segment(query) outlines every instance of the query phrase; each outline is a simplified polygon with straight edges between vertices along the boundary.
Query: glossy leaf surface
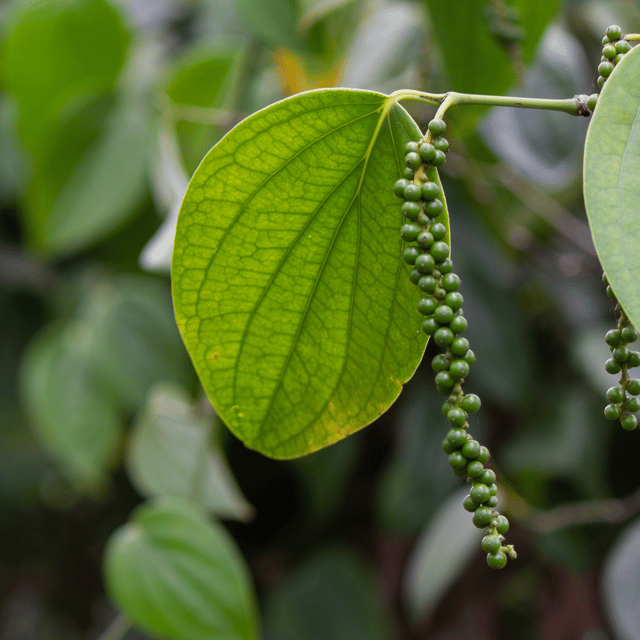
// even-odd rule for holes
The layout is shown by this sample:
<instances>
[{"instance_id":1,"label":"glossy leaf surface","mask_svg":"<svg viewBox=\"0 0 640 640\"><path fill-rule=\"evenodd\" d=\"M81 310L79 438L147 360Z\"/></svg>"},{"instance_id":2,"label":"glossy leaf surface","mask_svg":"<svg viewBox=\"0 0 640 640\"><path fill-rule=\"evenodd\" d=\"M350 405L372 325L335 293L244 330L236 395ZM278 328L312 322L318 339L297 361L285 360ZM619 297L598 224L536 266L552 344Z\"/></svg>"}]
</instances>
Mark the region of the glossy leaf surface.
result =
<instances>
[{"instance_id":1,"label":"glossy leaf surface","mask_svg":"<svg viewBox=\"0 0 640 640\"><path fill-rule=\"evenodd\" d=\"M155 636L176 640L254 640L257 636L256 605L246 566L232 540L221 526L208 522L202 513L186 502L165 499L152 503L147 503L137 510L130 522L116 531L109 540L105 556L106 583L111 597L134 623Z\"/></svg>"},{"instance_id":2,"label":"glossy leaf surface","mask_svg":"<svg viewBox=\"0 0 640 640\"><path fill-rule=\"evenodd\" d=\"M404 143L421 135L416 123L392 99L377 93L339 89L310 92L279 102L246 119L213 147L191 180L179 217L172 267L174 301L177 321L197 371L216 410L235 434L250 447L277 458L296 457L326 446L367 425L388 408L420 361L426 342L415 306L420 293L408 280L408 266L401 260L402 244L398 232L403 220L392 186L404 167Z\"/></svg>"},{"instance_id":3,"label":"glossy leaf surface","mask_svg":"<svg viewBox=\"0 0 640 640\"><path fill-rule=\"evenodd\" d=\"M640 197L640 48L636 47L622 59L604 85L590 124L585 145L584 168L584 199L594 243L602 266L618 299L635 326L640 326L640 228L638 221Z\"/></svg>"}]
</instances>

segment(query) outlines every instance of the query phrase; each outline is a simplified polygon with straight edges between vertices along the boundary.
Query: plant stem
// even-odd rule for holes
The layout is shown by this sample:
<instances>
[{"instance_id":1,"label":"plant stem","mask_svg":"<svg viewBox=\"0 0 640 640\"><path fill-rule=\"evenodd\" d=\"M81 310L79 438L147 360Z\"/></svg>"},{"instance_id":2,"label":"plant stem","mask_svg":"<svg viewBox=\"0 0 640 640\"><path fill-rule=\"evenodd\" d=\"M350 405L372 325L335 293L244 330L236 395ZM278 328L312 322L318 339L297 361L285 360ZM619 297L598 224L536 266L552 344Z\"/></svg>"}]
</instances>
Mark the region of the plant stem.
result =
<instances>
[{"instance_id":1,"label":"plant stem","mask_svg":"<svg viewBox=\"0 0 640 640\"><path fill-rule=\"evenodd\" d=\"M560 100L506 96L496 96L476 94L468 94L453 92L449 92L442 94L433 94L411 90L401 90L390 94L398 100L416 100L440 106L437 117L442 117L444 111L452 106L461 105L473 105L496 106L550 110L565 112L571 115L588 115L589 113L580 97Z\"/></svg>"},{"instance_id":2,"label":"plant stem","mask_svg":"<svg viewBox=\"0 0 640 640\"><path fill-rule=\"evenodd\" d=\"M114 619L109 626L101 635L98 640L123 640L126 635L132 626L132 622L127 619L123 614L118 614Z\"/></svg>"}]
</instances>

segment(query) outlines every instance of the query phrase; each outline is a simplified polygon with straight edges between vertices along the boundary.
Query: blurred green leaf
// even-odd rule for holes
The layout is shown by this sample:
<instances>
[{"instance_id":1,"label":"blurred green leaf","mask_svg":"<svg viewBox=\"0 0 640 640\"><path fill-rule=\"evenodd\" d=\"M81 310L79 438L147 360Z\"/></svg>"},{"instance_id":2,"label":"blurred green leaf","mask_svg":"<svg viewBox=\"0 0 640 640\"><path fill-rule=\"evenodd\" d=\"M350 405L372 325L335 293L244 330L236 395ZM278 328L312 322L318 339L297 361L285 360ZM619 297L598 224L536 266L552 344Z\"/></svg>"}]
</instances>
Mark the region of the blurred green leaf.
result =
<instances>
[{"instance_id":1,"label":"blurred green leaf","mask_svg":"<svg viewBox=\"0 0 640 640\"><path fill-rule=\"evenodd\" d=\"M177 322L204 387L219 415L246 445L274 458L293 458L326 446L369 424L390 406L420 361L426 342L415 307L420 294L407 278L408 266L401 261L402 242L397 231L403 219L391 186L400 173L407 139L421 136L418 127L405 110L385 96L371 92L337 89L304 93L275 104L247 118L222 139L205 158L190 183L179 217L172 266L172 283ZM446 206L440 219L448 225ZM429 178L439 180L434 168Z\"/></svg>"},{"instance_id":2,"label":"blurred green leaf","mask_svg":"<svg viewBox=\"0 0 640 640\"><path fill-rule=\"evenodd\" d=\"M297 26L298 30L302 32L306 31L314 24L336 10L345 6L356 0L299 0L300 10L300 14Z\"/></svg>"},{"instance_id":3,"label":"blurred green leaf","mask_svg":"<svg viewBox=\"0 0 640 640\"><path fill-rule=\"evenodd\" d=\"M296 0L270 0L266 3L262 0L237 0L238 8L246 24L253 34L270 45L295 50L303 49L304 45L296 30L298 19L298 5Z\"/></svg>"},{"instance_id":4,"label":"blurred green leaf","mask_svg":"<svg viewBox=\"0 0 640 640\"><path fill-rule=\"evenodd\" d=\"M583 171L584 198L590 226L598 256L611 286L624 310L635 326L640 326L640 249L640 229L637 222L637 205L640 198L640 99L640 47L635 47L621 60L603 87L589 126L585 147Z\"/></svg>"},{"instance_id":5,"label":"blurred green leaf","mask_svg":"<svg viewBox=\"0 0 640 640\"><path fill-rule=\"evenodd\" d=\"M84 325L80 321L62 329L52 330L34 340L25 354L21 374L21 389L24 406L32 421L32 426L48 451L56 457L72 480L82 488L90 491L98 488L104 483L106 470L117 457L121 435L121 421L114 400L105 390L95 370L90 351L90 338Z\"/></svg>"},{"instance_id":6,"label":"blurred green leaf","mask_svg":"<svg viewBox=\"0 0 640 640\"><path fill-rule=\"evenodd\" d=\"M143 630L155 636L175 640L254 640L258 637L256 605L247 567L233 541L220 525L208 521L203 512L186 502L164 498L144 505L135 511L129 522L111 536L105 553L104 566L106 583L109 594L130 619Z\"/></svg>"},{"instance_id":7,"label":"blurred green leaf","mask_svg":"<svg viewBox=\"0 0 640 640\"><path fill-rule=\"evenodd\" d=\"M329 549L317 553L294 569L280 586L268 593L265 605L265 634L268 640L384 640L391 637L390 621L375 587L375 577L371 567L357 556L345 549Z\"/></svg>"},{"instance_id":8,"label":"blurred green leaf","mask_svg":"<svg viewBox=\"0 0 640 640\"><path fill-rule=\"evenodd\" d=\"M482 532L472 524L472 515L463 508L462 501L468 493L468 488L461 488L446 499L435 512L418 540L407 563L403 586L404 600L414 621L426 618L435 607L448 588L452 585L478 551Z\"/></svg>"},{"instance_id":9,"label":"blurred green leaf","mask_svg":"<svg viewBox=\"0 0 640 640\"><path fill-rule=\"evenodd\" d=\"M188 499L210 510L219 517L246 520L250 518L253 510L242 495L214 437L211 417L207 418L198 415L187 394L178 387L161 384L151 389L147 403L134 425L130 436L127 460L127 468L134 485L146 496L168 496Z\"/></svg>"},{"instance_id":10,"label":"blurred green leaf","mask_svg":"<svg viewBox=\"0 0 640 640\"><path fill-rule=\"evenodd\" d=\"M19 144L16 133L17 111L17 105L10 95L0 92L0 204L17 199L24 189L27 174L28 162Z\"/></svg>"},{"instance_id":11,"label":"blurred green leaf","mask_svg":"<svg viewBox=\"0 0 640 640\"><path fill-rule=\"evenodd\" d=\"M32 246L39 251L57 256L80 250L109 234L135 213L145 192L147 147L149 131L149 117L146 107L135 99L124 99L116 105L113 98L105 95L91 98L75 106L49 145L44 145L36 159L25 212L25 222Z\"/></svg>"},{"instance_id":12,"label":"blurred green leaf","mask_svg":"<svg viewBox=\"0 0 640 640\"><path fill-rule=\"evenodd\" d=\"M130 38L119 14L110 3L102 0L35 0L16 4L16 11L7 18L5 38L0 53L2 80L5 88L16 96L20 104L20 129L25 146L36 155L43 138L75 97L111 90L124 64Z\"/></svg>"},{"instance_id":13,"label":"blurred green leaf","mask_svg":"<svg viewBox=\"0 0 640 640\"><path fill-rule=\"evenodd\" d=\"M600 395L603 406L607 403L606 398L606 391L617 383L618 377L610 374L606 371L604 365L607 359L612 357L611 350L604 340L605 333L614 325L602 323L594 327L587 327L575 335L570 345L570 354L573 362Z\"/></svg>"},{"instance_id":14,"label":"blurred green leaf","mask_svg":"<svg viewBox=\"0 0 640 640\"><path fill-rule=\"evenodd\" d=\"M603 606L608 621L615 634L616 640L637 640L640 635L640 519L636 519L627 525L612 547L607 557L601 576L601 590Z\"/></svg>"}]
</instances>

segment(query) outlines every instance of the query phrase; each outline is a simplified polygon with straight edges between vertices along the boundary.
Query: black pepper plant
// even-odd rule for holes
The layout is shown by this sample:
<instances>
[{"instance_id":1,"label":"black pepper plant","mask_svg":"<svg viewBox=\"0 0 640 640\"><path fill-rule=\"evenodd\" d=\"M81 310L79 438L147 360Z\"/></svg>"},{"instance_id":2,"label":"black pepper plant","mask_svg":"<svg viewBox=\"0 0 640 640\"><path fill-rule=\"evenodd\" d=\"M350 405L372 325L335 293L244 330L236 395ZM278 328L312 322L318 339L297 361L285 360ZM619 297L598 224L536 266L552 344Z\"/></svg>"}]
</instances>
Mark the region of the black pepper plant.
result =
<instances>
[{"instance_id":1,"label":"black pepper plant","mask_svg":"<svg viewBox=\"0 0 640 640\"><path fill-rule=\"evenodd\" d=\"M420 362L430 337L441 350L432 360L437 391L445 398L441 409L449 426L442 444L454 474L471 484L464 504L477 527L486 530L482 543L490 568L502 568L517 553L504 540L510 522L500 513L496 473L488 467L489 451L469 434L468 415L480 410L480 397L462 390L476 357L467 339L461 282L454 270L447 204L438 173L448 153L445 117L450 108L468 104L556 110L579 116L592 116L585 147L584 196L591 229L619 325L605 336L613 354L605 369L621 379L607 392L606 418L619 419L625 429L636 428L640 380L631 378L628 370L640 365L640 354L627 346L639 338L634 325L640 322L640 226L637 222L640 194L640 52L631 46L640 36L623 36L619 27L610 26L604 39L596 93L558 100L402 90L389 95L352 89L323 89L298 94L255 113L236 126L210 151L192 178L180 212L172 265L173 294L178 325L207 394L229 428L249 447L276 459L303 456L335 442L372 422L391 405ZM401 104L410 99L438 107L424 134ZM515 15L494 16L495 30L507 48L520 38Z\"/></svg>"}]
</instances>

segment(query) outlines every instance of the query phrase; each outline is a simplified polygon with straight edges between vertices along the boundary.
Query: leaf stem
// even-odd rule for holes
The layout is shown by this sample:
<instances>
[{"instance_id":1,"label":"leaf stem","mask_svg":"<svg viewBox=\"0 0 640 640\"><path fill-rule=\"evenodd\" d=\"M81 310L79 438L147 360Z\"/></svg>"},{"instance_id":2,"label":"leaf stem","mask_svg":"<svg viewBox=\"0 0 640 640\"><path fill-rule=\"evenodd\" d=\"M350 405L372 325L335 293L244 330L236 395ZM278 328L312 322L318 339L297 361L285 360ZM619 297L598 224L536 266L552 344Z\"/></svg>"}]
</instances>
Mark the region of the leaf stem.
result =
<instances>
[{"instance_id":1,"label":"leaf stem","mask_svg":"<svg viewBox=\"0 0 640 640\"><path fill-rule=\"evenodd\" d=\"M98 640L123 640L132 626L132 622L126 618L123 614L119 614L114 619L106 630L101 635Z\"/></svg>"},{"instance_id":2,"label":"leaf stem","mask_svg":"<svg viewBox=\"0 0 640 640\"><path fill-rule=\"evenodd\" d=\"M623 39L627 41L640 41L640 34L628 34L624 36Z\"/></svg>"}]
</instances>

